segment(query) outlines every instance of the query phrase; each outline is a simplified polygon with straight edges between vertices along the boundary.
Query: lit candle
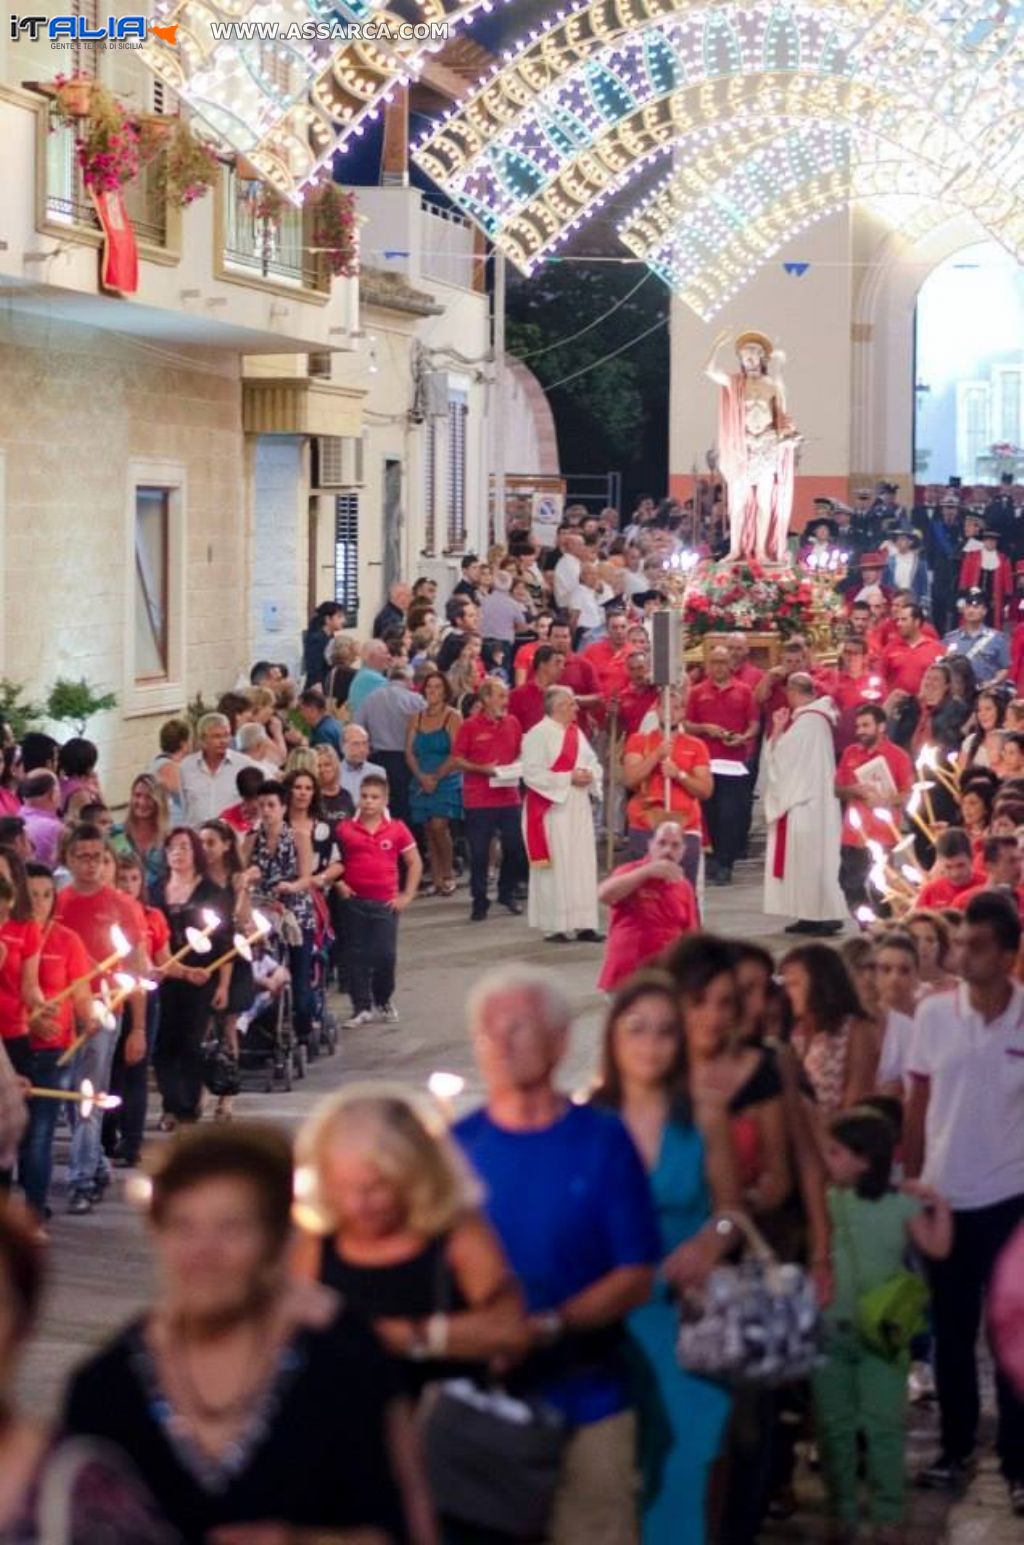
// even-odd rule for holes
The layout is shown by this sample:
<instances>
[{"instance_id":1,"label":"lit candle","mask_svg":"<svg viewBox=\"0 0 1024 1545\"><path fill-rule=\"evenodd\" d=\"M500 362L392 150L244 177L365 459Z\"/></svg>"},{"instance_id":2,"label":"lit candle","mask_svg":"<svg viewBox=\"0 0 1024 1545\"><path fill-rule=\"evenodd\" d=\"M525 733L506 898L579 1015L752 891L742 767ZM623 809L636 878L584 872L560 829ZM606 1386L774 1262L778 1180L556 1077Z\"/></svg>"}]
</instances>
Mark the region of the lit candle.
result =
<instances>
[{"instance_id":1,"label":"lit candle","mask_svg":"<svg viewBox=\"0 0 1024 1545\"><path fill-rule=\"evenodd\" d=\"M52 998L47 1000L34 1011L33 1018L45 1013L69 999L82 985L103 974L131 953L132 946L120 927L115 924L110 928L110 936L114 949L110 955L69 983Z\"/></svg>"},{"instance_id":2,"label":"lit candle","mask_svg":"<svg viewBox=\"0 0 1024 1545\"><path fill-rule=\"evenodd\" d=\"M94 1110L106 1111L119 1108L122 1102L120 1097L106 1092L96 1092L90 1081L85 1078L77 1091L32 1087L27 1092L30 1098L49 1099L79 1103L81 1119L88 1119Z\"/></svg>"},{"instance_id":3,"label":"lit candle","mask_svg":"<svg viewBox=\"0 0 1024 1545\"><path fill-rule=\"evenodd\" d=\"M190 926L185 929L186 943L161 966L156 968L165 973L169 967L179 962L189 953L204 955L211 952L210 936L221 926L221 918L210 909L204 909L202 914L204 926L200 931Z\"/></svg>"},{"instance_id":4,"label":"lit candle","mask_svg":"<svg viewBox=\"0 0 1024 1545\"><path fill-rule=\"evenodd\" d=\"M252 958L251 947L270 934L272 926L267 918L254 909L253 913L254 931L247 936L237 932L234 936L233 946L214 962L203 968L210 975L238 955L250 962Z\"/></svg>"}]
</instances>

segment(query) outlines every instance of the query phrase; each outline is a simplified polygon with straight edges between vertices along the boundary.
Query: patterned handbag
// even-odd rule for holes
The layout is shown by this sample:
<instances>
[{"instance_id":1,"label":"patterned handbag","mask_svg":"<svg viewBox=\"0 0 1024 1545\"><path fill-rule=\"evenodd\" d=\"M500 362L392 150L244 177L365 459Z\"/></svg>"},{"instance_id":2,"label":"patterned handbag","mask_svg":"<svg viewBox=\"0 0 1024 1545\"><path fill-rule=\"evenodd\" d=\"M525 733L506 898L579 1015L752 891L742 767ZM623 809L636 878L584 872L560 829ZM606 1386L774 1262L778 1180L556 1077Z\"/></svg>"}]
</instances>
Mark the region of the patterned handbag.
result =
<instances>
[{"instance_id":1,"label":"patterned handbag","mask_svg":"<svg viewBox=\"0 0 1024 1545\"><path fill-rule=\"evenodd\" d=\"M732 1211L721 1214L735 1224L743 1236L747 1253L741 1262L715 1267L701 1289L684 1296L676 1355L682 1367L692 1373L736 1385L775 1386L802 1380L822 1362L823 1326L811 1276L799 1265L781 1263L747 1215Z\"/></svg>"}]
</instances>

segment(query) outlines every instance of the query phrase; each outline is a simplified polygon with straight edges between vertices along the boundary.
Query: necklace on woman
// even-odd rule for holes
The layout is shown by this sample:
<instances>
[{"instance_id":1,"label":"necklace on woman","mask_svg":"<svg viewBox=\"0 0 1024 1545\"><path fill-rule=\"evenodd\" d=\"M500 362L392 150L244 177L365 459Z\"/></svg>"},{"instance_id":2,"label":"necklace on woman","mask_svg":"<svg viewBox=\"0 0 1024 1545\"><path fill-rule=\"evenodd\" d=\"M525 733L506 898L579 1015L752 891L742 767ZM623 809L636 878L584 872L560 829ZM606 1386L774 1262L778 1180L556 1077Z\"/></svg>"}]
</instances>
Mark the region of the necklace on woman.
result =
<instances>
[{"instance_id":1,"label":"necklace on woman","mask_svg":"<svg viewBox=\"0 0 1024 1545\"><path fill-rule=\"evenodd\" d=\"M243 1387L227 1399L220 1401L211 1400L202 1394L188 1365L187 1343L181 1342L173 1359L173 1368L182 1393L185 1397L185 1412L197 1420L215 1423L227 1423L250 1411L278 1354L277 1338L273 1335L269 1341L270 1351L259 1356L260 1347L268 1344L261 1328L254 1333L254 1344L251 1356L246 1358L246 1370L255 1362L258 1368L254 1377L246 1378Z\"/></svg>"}]
</instances>

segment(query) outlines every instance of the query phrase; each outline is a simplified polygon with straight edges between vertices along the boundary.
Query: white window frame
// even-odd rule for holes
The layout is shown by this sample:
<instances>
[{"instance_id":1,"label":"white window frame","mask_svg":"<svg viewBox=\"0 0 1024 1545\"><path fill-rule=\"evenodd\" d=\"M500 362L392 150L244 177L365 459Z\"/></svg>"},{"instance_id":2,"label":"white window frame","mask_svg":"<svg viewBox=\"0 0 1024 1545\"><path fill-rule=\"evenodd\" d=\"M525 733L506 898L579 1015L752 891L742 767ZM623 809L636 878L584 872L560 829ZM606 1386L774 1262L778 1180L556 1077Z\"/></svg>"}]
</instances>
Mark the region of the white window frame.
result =
<instances>
[{"instance_id":1,"label":"white window frame","mask_svg":"<svg viewBox=\"0 0 1024 1545\"><path fill-rule=\"evenodd\" d=\"M122 713L129 718L179 710L186 699L187 581L187 471L181 462L135 458L129 463L126 494L125 559ZM135 539L137 490L141 487L155 487L167 490L169 525L167 543L167 678L152 682L138 681L135 676L136 606Z\"/></svg>"},{"instance_id":2,"label":"white window frame","mask_svg":"<svg viewBox=\"0 0 1024 1545\"><path fill-rule=\"evenodd\" d=\"M6 620L11 614L11 609L5 605L5 587L7 582L6 547L6 450L0 447L0 675L5 674L6 654Z\"/></svg>"}]
</instances>

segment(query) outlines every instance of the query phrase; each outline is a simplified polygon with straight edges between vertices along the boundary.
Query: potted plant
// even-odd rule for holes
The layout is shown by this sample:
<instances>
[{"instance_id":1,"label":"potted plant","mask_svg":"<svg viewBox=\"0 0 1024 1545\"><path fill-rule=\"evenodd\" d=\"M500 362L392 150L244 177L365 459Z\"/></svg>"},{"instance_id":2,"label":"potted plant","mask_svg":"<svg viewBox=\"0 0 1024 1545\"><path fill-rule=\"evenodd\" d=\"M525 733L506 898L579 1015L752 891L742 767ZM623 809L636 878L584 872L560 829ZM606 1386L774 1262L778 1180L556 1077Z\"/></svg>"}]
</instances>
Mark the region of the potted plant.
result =
<instances>
[{"instance_id":1,"label":"potted plant","mask_svg":"<svg viewBox=\"0 0 1024 1545\"><path fill-rule=\"evenodd\" d=\"M340 188L331 181L322 188L313 200L313 246L320 249L320 254L329 272L335 277L354 277L358 271L357 219L354 193Z\"/></svg>"},{"instance_id":2,"label":"potted plant","mask_svg":"<svg viewBox=\"0 0 1024 1545\"><path fill-rule=\"evenodd\" d=\"M76 120L76 151L86 187L97 193L115 191L135 177L139 169L139 135L137 127L128 117L121 103L103 86L93 83L87 118Z\"/></svg>"},{"instance_id":3,"label":"potted plant","mask_svg":"<svg viewBox=\"0 0 1024 1545\"><path fill-rule=\"evenodd\" d=\"M92 77L76 74L69 76L59 75L54 79L55 101L58 113L66 122L87 116L90 110L91 96L96 82Z\"/></svg>"},{"instance_id":4,"label":"potted plant","mask_svg":"<svg viewBox=\"0 0 1024 1545\"><path fill-rule=\"evenodd\" d=\"M288 205L288 201L279 192L262 181L251 186L247 194L247 200L255 220L274 226L279 225Z\"/></svg>"},{"instance_id":5,"label":"potted plant","mask_svg":"<svg viewBox=\"0 0 1024 1545\"><path fill-rule=\"evenodd\" d=\"M157 171L158 186L172 206L184 208L207 193L219 176L220 162L214 147L207 141L195 136L186 122L178 120L171 133L157 152L162 156Z\"/></svg>"}]
</instances>

